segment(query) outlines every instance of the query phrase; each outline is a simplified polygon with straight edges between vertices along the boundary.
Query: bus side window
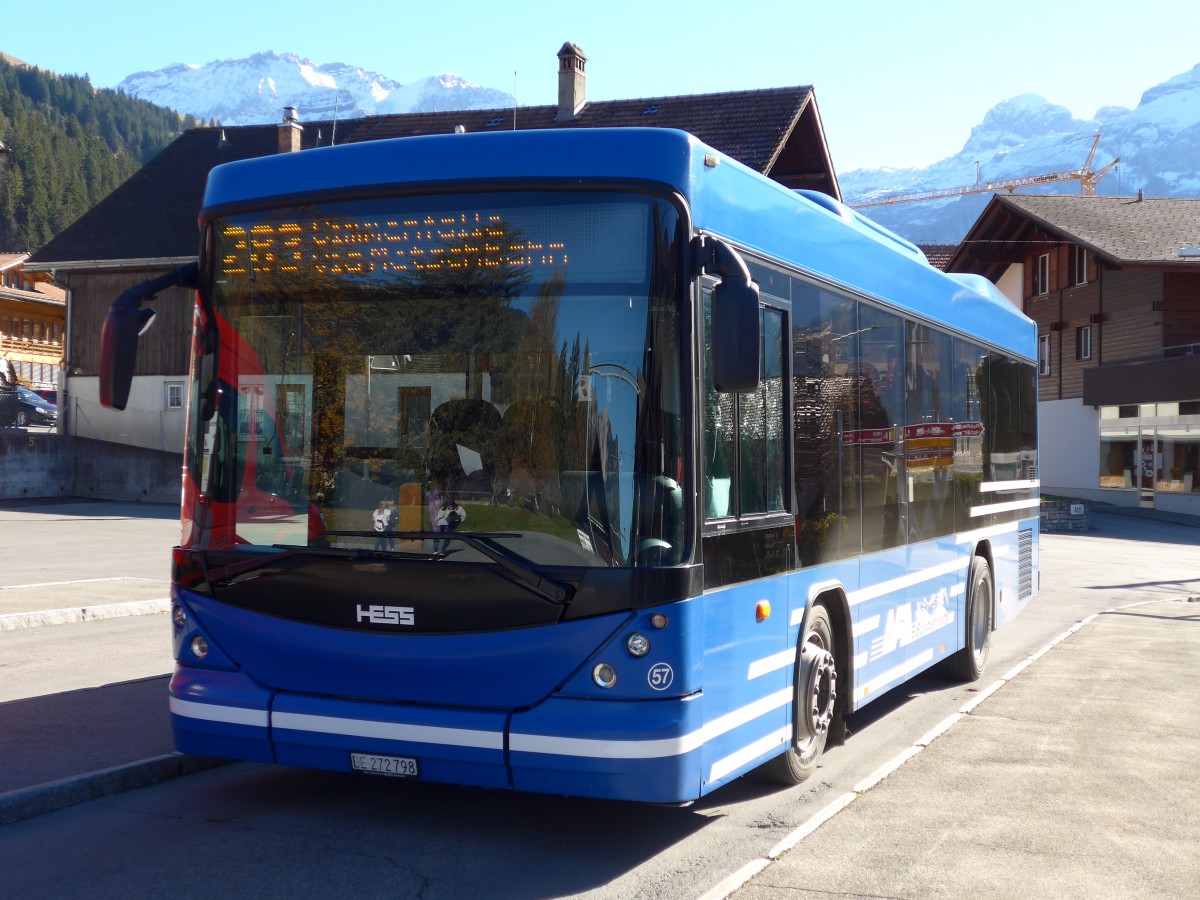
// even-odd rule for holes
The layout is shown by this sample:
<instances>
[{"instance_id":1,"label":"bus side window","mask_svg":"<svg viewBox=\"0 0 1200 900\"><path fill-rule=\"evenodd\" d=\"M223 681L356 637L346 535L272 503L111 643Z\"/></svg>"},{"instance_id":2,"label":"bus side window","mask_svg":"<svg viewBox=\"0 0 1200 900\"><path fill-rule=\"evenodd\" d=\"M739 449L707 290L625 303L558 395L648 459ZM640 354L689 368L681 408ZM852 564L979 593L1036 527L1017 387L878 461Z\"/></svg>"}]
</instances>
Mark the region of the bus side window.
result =
<instances>
[{"instance_id":1,"label":"bus side window","mask_svg":"<svg viewBox=\"0 0 1200 900\"><path fill-rule=\"evenodd\" d=\"M784 434L786 422L783 375L783 311L764 307L760 312L760 383L757 391L739 395L739 479L742 514L775 512L785 509L784 484L786 449Z\"/></svg>"},{"instance_id":2,"label":"bus side window","mask_svg":"<svg viewBox=\"0 0 1200 900\"><path fill-rule=\"evenodd\" d=\"M733 478L736 464L736 394L717 392L713 386L712 357L712 321L711 288L707 286L702 291L705 348L704 417L704 457L705 463L704 482L705 518L723 518L737 513L736 482Z\"/></svg>"},{"instance_id":3,"label":"bus side window","mask_svg":"<svg viewBox=\"0 0 1200 900\"><path fill-rule=\"evenodd\" d=\"M705 517L709 519L754 515L783 511L787 506L786 458L787 398L784 380L784 312L772 307L760 308L759 386L756 390L737 394L717 392L713 386L711 342L712 338L711 293L707 288L703 293L705 336L704 451L705 457Z\"/></svg>"}]
</instances>

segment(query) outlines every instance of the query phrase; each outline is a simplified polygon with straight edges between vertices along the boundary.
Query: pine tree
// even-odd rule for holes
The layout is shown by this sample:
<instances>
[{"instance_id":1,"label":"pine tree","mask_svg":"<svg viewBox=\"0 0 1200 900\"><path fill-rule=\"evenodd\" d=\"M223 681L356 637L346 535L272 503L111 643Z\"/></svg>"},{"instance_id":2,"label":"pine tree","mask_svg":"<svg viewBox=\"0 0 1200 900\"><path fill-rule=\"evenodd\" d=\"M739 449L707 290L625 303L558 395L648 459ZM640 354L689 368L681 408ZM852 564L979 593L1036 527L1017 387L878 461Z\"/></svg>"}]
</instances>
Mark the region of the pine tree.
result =
<instances>
[{"instance_id":1,"label":"pine tree","mask_svg":"<svg viewBox=\"0 0 1200 900\"><path fill-rule=\"evenodd\" d=\"M112 90L94 90L87 76L60 76L31 67L15 67L0 59L0 140L10 151L0 157L0 251L35 251L110 193L186 129L199 125L195 119Z\"/></svg>"}]
</instances>

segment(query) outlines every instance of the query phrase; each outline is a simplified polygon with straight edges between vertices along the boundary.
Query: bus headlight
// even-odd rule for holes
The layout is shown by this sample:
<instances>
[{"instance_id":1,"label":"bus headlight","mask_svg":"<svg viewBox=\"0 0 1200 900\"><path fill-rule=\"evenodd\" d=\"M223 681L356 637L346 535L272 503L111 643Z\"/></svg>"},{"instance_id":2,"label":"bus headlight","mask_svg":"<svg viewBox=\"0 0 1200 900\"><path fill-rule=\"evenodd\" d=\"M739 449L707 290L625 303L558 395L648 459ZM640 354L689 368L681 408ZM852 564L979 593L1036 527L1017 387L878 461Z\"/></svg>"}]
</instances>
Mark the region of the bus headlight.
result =
<instances>
[{"instance_id":1,"label":"bus headlight","mask_svg":"<svg viewBox=\"0 0 1200 900\"><path fill-rule=\"evenodd\" d=\"M207 640L202 636L196 636L191 641L189 646L192 653L197 659L203 659L209 654L209 646Z\"/></svg>"},{"instance_id":2,"label":"bus headlight","mask_svg":"<svg viewBox=\"0 0 1200 900\"><path fill-rule=\"evenodd\" d=\"M599 687L607 689L612 687L616 684L617 678L617 674L610 664L600 663L594 667L592 674L593 680Z\"/></svg>"},{"instance_id":3,"label":"bus headlight","mask_svg":"<svg viewBox=\"0 0 1200 900\"><path fill-rule=\"evenodd\" d=\"M627 637L626 648L630 655L636 658L640 658L646 656L650 650L650 641L645 635L635 632Z\"/></svg>"},{"instance_id":4,"label":"bus headlight","mask_svg":"<svg viewBox=\"0 0 1200 900\"><path fill-rule=\"evenodd\" d=\"M173 622L177 629L182 630L187 625L187 615L181 604L173 604L172 613Z\"/></svg>"}]
</instances>

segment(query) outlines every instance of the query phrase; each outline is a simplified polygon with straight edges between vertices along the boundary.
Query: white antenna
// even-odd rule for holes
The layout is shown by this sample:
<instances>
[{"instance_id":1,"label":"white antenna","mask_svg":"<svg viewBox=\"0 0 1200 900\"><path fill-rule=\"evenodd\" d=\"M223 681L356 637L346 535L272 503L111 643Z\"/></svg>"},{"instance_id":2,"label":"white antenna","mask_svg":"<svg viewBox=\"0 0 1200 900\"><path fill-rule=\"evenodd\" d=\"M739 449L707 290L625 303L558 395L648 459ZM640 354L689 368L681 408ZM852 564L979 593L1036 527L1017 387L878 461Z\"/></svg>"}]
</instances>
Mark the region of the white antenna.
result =
<instances>
[{"instance_id":1,"label":"white antenna","mask_svg":"<svg viewBox=\"0 0 1200 900\"><path fill-rule=\"evenodd\" d=\"M514 101L513 124L513 131L517 130L517 107L518 103L517 96L517 70L514 70L514 88L513 95Z\"/></svg>"},{"instance_id":2,"label":"white antenna","mask_svg":"<svg viewBox=\"0 0 1200 900\"><path fill-rule=\"evenodd\" d=\"M333 121L331 131L331 141L330 146L334 145L336 141L336 130L338 111L339 96L335 88L335 104Z\"/></svg>"}]
</instances>

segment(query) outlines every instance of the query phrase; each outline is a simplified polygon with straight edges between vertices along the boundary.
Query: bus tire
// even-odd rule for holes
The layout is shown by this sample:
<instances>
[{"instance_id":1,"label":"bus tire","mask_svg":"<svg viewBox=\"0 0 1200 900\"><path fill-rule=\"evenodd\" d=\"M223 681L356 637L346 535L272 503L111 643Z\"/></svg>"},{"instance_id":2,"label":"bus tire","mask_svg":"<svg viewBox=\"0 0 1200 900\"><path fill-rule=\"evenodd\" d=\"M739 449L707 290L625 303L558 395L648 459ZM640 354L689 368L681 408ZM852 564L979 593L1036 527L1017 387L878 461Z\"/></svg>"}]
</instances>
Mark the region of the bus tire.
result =
<instances>
[{"instance_id":1,"label":"bus tire","mask_svg":"<svg viewBox=\"0 0 1200 900\"><path fill-rule=\"evenodd\" d=\"M946 661L945 671L948 677L961 682L973 682L981 677L985 668L990 649L994 587L993 577L987 559L982 556L973 556L969 570L966 601L964 612L964 646Z\"/></svg>"},{"instance_id":2,"label":"bus tire","mask_svg":"<svg viewBox=\"0 0 1200 900\"><path fill-rule=\"evenodd\" d=\"M766 780L787 785L801 784L814 773L838 713L836 641L830 614L822 604L813 608L799 646L799 658L796 665L793 711L793 739L786 750L760 767L760 773Z\"/></svg>"}]
</instances>

